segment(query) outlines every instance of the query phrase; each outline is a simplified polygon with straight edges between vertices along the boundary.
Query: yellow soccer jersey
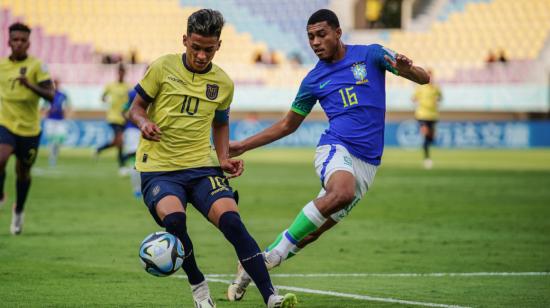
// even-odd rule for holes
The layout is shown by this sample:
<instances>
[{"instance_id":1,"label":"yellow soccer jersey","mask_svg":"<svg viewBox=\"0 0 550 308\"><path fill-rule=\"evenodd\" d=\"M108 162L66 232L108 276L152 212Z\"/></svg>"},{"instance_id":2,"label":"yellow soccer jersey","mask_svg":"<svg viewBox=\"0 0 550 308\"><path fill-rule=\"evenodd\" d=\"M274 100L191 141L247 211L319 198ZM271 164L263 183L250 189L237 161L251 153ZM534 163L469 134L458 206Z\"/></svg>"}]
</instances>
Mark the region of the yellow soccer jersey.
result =
<instances>
[{"instance_id":1,"label":"yellow soccer jersey","mask_svg":"<svg viewBox=\"0 0 550 308\"><path fill-rule=\"evenodd\" d=\"M115 124L124 125L126 121L123 116L123 109L129 98L128 93L131 87L126 83L114 82L106 86L105 93L108 97L108 101L110 104L109 108L107 112L107 122Z\"/></svg>"},{"instance_id":2,"label":"yellow soccer jersey","mask_svg":"<svg viewBox=\"0 0 550 308\"><path fill-rule=\"evenodd\" d=\"M4 126L14 134L22 136L37 136L40 132L40 122L39 103L40 97L31 90L15 80L23 72L31 84L38 84L51 79L46 66L37 59L29 56L24 61L12 61L8 58L0 59L0 125Z\"/></svg>"},{"instance_id":3,"label":"yellow soccer jersey","mask_svg":"<svg viewBox=\"0 0 550 308\"><path fill-rule=\"evenodd\" d=\"M141 139L136 158L136 169L143 172L168 171L219 165L210 143L211 127L216 111L228 110L233 98L234 86L233 82L223 70L214 64L204 73L194 73L186 68L184 64L184 54L170 54L157 59L149 68L144 77L136 88L141 97L150 102L147 112L149 119L159 127L162 133L160 143Z\"/></svg>"},{"instance_id":4,"label":"yellow soccer jersey","mask_svg":"<svg viewBox=\"0 0 550 308\"><path fill-rule=\"evenodd\" d=\"M421 120L433 121L437 120L439 116L438 111L438 103L441 98L441 93L440 88L432 84L426 84L418 87L414 95L414 99L416 100L417 106L415 114L416 119Z\"/></svg>"}]
</instances>

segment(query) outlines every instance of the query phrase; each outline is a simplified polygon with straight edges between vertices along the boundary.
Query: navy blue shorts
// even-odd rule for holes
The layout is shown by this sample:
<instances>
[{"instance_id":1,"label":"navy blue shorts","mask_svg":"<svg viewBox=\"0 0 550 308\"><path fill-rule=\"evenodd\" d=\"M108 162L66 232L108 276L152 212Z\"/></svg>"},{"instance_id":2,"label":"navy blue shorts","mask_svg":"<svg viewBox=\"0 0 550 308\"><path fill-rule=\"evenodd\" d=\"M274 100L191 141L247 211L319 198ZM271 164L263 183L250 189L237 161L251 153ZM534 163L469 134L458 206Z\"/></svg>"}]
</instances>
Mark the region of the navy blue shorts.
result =
<instances>
[{"instance_id":1,"label":"navy blue shorts","mask_svg":"<svg viewBox=\"0 0 550 308\"><path fill-rule=\"evenodd\" d=\"M37 157L40 140L40 132L38 135L29 137L23 136L18 135L13 133L4 126L0 125L0 144L7 144L11 145L14 149L14 153L18 160L22 163L27 166L32 166L35 161Z\"/></svg>"},{"instance_id":2,"label":"navy blue shorts","mask_svg":"<svg viewBox=\"0 0 550 308\"><path fill-rule=\"evenodd\" d=\"M426 126L430 129L433 129L437 121L433 120L418 120L420 126Z\"/></svg>"},{"instance_id":3,"label":"navy blue shorts","mask_svg":"<svg viewBox=\"0 0 550 308\"><path fill-rule=\"evenodd\" d=\"M123 133L125 126L123 125L113 123L109 123L109 125L112 129L115 134L119 133Z\"/></svg>"},{"instance_id":4,"label":"navy blue shorts","mask_svg":"<svg viewBox=\"0 0 550 308\"><path fill-rule=\"evenodd\" d=\"M220 167L202 167L196 168L164 172L141 172L141 184L144 201L155 220L161 227L165 227L156 212L156 204L163 198L167 196L175 196L179 198L182 204L186 207L187 203L191 203L206 219L213 203L220 198L234 198L233 190L229 185L228 181Z\"/></svg>"}]
</instances>

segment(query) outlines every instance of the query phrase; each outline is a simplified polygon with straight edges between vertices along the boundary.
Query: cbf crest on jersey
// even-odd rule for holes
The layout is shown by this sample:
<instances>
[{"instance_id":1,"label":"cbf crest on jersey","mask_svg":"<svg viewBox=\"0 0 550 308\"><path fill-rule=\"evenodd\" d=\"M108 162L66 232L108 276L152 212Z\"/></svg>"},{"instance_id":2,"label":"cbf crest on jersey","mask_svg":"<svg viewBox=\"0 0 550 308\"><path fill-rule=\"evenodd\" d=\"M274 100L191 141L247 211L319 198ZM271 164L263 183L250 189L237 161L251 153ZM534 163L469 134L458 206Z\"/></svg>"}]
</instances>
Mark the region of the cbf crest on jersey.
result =
<instances>
[{"instance_id":1,"label":"cbf crest on jersey","mask_svg":"<svg viewBox=\"0 0 550 308\"><path fill-rule=\"evenodd\" d=\"M368 82L368 78L366 80L367 72L366 66L364 62L357 62L352 65L351 70L356 80L356 84L363 84Z\"/></svg>"},{"instance_id":2,"label":"cbf crest on jersey","mask_svg":"<svg viewBox=\"0 0 550 308\"><path fill-rule=\"evenodd\" d=\"M207 84L206 87L206 97L211 100L213 100L217 98L218 97L219 87L217 84Z\"/></svg>"}]
</instances>

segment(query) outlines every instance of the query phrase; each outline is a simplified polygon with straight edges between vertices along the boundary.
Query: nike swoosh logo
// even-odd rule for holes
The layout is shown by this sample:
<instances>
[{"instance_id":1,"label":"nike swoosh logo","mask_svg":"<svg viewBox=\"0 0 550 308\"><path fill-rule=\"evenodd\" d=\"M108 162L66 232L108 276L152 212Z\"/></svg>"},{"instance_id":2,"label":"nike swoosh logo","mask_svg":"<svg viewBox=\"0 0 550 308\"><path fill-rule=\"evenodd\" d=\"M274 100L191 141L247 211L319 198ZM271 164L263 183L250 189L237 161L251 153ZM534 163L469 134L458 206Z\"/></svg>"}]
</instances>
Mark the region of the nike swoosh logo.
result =
<instances>
[{"instance_id":1,"label":"nike swoosh logo","mask_svg":"<svg viewBox=\"0 0 550 308\"><path fill-rule=\"evenodd\" d=\"M329 80L325 82L320 84L319 87L321 89L322 89L332 81L330 80Z\"/></svg>"}]
</instances>

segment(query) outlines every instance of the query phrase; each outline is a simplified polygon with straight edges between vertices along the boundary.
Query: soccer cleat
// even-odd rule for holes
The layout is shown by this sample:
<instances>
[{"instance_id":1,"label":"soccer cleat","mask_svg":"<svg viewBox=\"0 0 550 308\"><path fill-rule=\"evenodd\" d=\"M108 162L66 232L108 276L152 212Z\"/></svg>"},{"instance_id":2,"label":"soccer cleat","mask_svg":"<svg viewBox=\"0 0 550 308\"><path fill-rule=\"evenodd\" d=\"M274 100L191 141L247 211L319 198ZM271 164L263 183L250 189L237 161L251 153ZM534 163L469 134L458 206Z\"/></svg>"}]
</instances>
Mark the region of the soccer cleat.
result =
<instances>
[{"instance_id":1,"label":"soccer cleat","mask_svg":"<svg viewBox=\"0 0 550 308\"><path fill-rule=\"evenodd\" d=\"M130 174L130 169L127 167L120 167L118 171L118 175L121 177L128 177Z\"/></svg>"},{"instance_id":2,"label":"soccer cleat","mask_svg":"<svg viewBox=\"0 0 550 308\"><path fill-rule=\"evenodd\" d=\"M215 303L210 295L209 289L206 280L204 280L204 281L196 285L191 285L192 292L194 303L195 308L215 308L216 304Z\"/></svg>"},{"instance_id":3,"label":"soccer cleat","mask_svg":"<svg viewBox=\"0 0 550 308\"><path fill-rule=\"evenodd\" d=\"M242 266L240 262L238 263L237 274L235 279L229 286L227 292L227 297L229 301L238 301L243 298L247 288L251 281L251 279Z\"/></svg>"},{"instance_id":4,"label":"soccer cleat","mask_svg":"<svg viewBox=\"0 0 550 308\"><path fill-rule=\"evenodd\" d=\"M229 286L227 292L227 297L229 301L239 301L243 298L245 293L248 286L252 280L240 263L238 263L237 274L235 279ZM275 250L270 252L264 252L263 255L265 264L268 270L270 270L275 267L281 264L282 258Z\"/></svg>"},{"instance_id":5,"label":"soccer cleat","mask_svg":"<svg viewBox=\"0 0 550 308\"><path fill-rule=\"evenodd\" d=\"M428 170L432 169L433 167L433 161L430 159L425 159L423 162L424 168Z\"/></svg>"},{"instance_id":6,"label":"soccer cleat","mask_svg":"<svg viewBox=\"0 0 550 308\"><path fill-rule=\"evenodd\" d=\"M18 214L15 211L15 207L12 212L12 219L10 227L10 231L13 235L17 235L21 234L24 217L24 213L22 212Z\"/></svg>"},{"instance_id":7,"label":"soccer cleat","mask_svg":"<svg viewBox=\"0 0 550 308\"><path fill-rule=\"evenodd\" d=\"M275 250L273 250L268 252L264 252L264 258L267 269L270 270L278 266L282 263L283 259L283 257Z\"/></svg>"},{"instance_id":8,"label":"soccer cleat","mask_svg":"<svg viewBox=\"0 0 550 308\"><path fill-rule=\"evenodd\" d=\"M296 295L292 293L288 293L283 296L279 295L271 295L269 298L267 305L268 308L292 308L296 306L298 302L297 299Z\"/></svg>"}]
</instances>

